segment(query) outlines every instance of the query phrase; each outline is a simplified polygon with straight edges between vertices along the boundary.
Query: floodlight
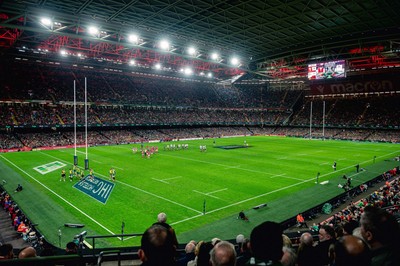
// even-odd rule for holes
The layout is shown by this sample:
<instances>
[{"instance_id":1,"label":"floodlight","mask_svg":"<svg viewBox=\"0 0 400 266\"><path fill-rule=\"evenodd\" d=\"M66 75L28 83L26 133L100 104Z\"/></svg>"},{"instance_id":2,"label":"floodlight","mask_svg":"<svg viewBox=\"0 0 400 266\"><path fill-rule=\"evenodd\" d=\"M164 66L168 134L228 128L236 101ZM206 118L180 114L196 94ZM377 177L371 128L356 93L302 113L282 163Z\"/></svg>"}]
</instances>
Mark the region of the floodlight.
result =
<instances>
[{"instance_id":1,"label":"floodlight","mask_svg":"<svg viewBox=\"0 0 400 266\"><path fill-rule=\"evenodd\" d=\"M200 72L200 76L204 76L205 75L204 72Z\"/></svg>"},{"instance_id":2,"label":"floodlight","mask_svg":"<svg viewBox=\"0 0 400 266\"><path fill-rule=\"evenodd\" d=\"M99 30L98 28L94 26L90 26L89 28L88 26L88 33L92 35L98 35L99 31Z\"/></svg>"},{"instance_id":3,"label":"floodlight","mask_svg":"<svg viewBox=\"0 0 400 266\"><path fill-rule=\"evenodd\" d=\"M211 78L213 76L211 72L210 71L207 75L208 78Z\"/></svg>"},{"instance_id":4,"label":"floodlight","mask_svg":"<svg viewBox=\"0 0 400 266\"><path fill-rule=\"evenodd\" d=\"M217 53L212 53L211 55L211 59L214 60L218 60L219 56Z\"/></svg>"},{"instance_id":5,"label":"floodlight","mask_svg":"<svg viewBox=\"0 0 400 266\"><path fill-rule=\"evenodd\" d=\"M64 56L68 55L66 54L68 53L64 50L60 50L60 54Z\"/></svg>"},{"instance_id":6,"label":"floodlight","mask_svg":"<svg viewBox=\"0 0 400 266\"><path fill-rule=\"evenodd\" d=\"M231 62L230 60L231 65L238 66L239 64L240 63L238 58L236 57L231 58Z\"/></svg>"},{"instance_id":7,"label":"floodlight","mask_svg":"<svg viewBox=\"0 0 400 266\"><path fill-rule=\"evenodd\" d=\"M129 65L133 66L134 64L135 66L135 59L134 61L133 59L129 61Z\"/></svg>"},{"instance_id":8,"label":"floodlight","mask_svg":"<svg viewBox=\"0 0 400 266\"><path fill-rule=\"evenodd\" d=\"M161 64L159 63L158 62L155 66L156 69L161 69Z\"/></svg>"},{"instance_id":9,"label":"floodlight","mask_svg":"<svg viewBox=\"0 0 400 266\"><path fill-rule=\"evenodd\" d=\"M193 72L191 68L188 67L184 69L184 74L187 75L191 75Z\"/></svg>"},{"instance_id":10,"label":"floodlight","mask_svg":"<svg viewBox=\"0 0 400 266\"><path fill-rule=\"evenodd\" d=\"M78 53L77 56L80 57L83 55L80 53Z\"/></svg>"},{"instance_id":11,"label":"floodlight","mask_svg":"<svg viewBox=\"0 0 400 266\"><path fill-rule=\"evenodd\" d=\"M134 43L138 43L139 39L139 38L138 36L134 34L130 34L128 37L129 42Z\"/></svg>"},{"instance_id":12,"label":"floodlight","mask_svg":"<svg viewBox=\"0 0 400 266\"><path fill-rule=\"evenodd\" d=\"M165 40L161 40L163 41L160 41L159 45L160 49L167 50L169 50L170 46L169 42Z\"/></svg>"},{"instance_id":13,"label":"floodlight","mask_svg":"<svg viewBox=\"0 0 400 266\"><path fill-rule=\"evenodd\" d=\"M48 18L41 18L40 22L45 26L49 27L50 26L52 25L52 20Z\"/></svg>"},{"instance_id":14,"label":"floodlight","mask_svg":"<svg viewBox=\"0 0 400 266\"><path fill-rule=\"evenodd\" d=\"M196 52L196 48L193 47L189 47L188 50L188 54L191 55L195 55L197 51Z\"/></svg>"}]
</instances>

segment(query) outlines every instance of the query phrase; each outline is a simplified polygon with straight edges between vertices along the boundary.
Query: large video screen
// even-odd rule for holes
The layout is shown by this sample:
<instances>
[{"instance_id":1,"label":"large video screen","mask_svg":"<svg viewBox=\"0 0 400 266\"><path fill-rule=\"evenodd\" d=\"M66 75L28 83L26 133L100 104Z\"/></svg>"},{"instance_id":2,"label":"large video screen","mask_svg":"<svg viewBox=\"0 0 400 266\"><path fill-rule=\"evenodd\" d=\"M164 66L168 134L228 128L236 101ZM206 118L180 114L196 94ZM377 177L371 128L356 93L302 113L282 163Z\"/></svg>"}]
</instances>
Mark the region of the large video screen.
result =
<instances>
[{"instance_id":1,"label":"large video screen","mask_svg":"<svg viewBox=\"0 0 400 266\"><path fill-rule=\"evenodd\" d=\"M345 60L336 60L338 61L333 61L320 63L310 64L308 66L308 79L311 80L320 80L336 78L344 78L346 77L345 66Z\"/></svg>"}]
</instances>

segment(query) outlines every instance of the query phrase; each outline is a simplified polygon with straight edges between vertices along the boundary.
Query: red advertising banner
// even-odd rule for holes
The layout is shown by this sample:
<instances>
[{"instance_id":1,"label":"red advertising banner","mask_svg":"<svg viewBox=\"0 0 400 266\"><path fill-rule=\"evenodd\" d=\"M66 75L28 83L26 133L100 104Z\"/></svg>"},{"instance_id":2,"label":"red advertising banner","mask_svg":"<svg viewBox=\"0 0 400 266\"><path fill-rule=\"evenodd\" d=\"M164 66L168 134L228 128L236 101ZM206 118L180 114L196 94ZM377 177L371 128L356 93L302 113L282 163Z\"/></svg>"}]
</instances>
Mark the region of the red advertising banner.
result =
<instances>
[{"instance_id":1,"label":"red advertising banner","mask_svg":"<svg viewBox=\"0 0 400 266\"><path fill-rule=\"evenodd\" d=\"M341 94L362 93L377 92L381 92L400 91L400 80L392 76L387 78L379 77L366 79L362 79L356 80L357 79L345 80L341 80L337 82L322 83L316 84L310 84L310 91L311 95L322 95Z\"/></svg>"}]
</instances>

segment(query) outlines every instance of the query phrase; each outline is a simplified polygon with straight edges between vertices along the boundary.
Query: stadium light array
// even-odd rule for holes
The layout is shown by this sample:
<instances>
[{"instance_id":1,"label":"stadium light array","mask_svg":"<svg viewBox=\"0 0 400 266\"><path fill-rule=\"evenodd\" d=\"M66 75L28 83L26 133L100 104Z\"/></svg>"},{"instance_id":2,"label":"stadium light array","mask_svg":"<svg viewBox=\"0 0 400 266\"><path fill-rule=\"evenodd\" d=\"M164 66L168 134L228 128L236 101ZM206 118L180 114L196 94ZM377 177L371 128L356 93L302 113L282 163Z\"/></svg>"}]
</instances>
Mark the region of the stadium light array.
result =
<instances>
[{"instance_id":1,"label":"stadium light array","mask_svg":"<svg viewBox=\"0 0 400 266\"><path fill-rule=\"evenodd\" d=\"M158 70L162 69L161 68L161 64L160 63L156 63L158 64L155 64L155 68Z\"/></svg>"},{"instance_id":2,"label":"stadium light array","mask_svg":"<svg viewBox=\"0 0 400 266\"><path fill-rule=\"evenodd\" d=\"M47 27L51 27L52 25L52 20L49 18L43 17L45 18L41 18L40 22L45 26Z\"/></svg>"},{"instance_id":3,"label":"stadium light array","mask_svg":"<svg viewBox=\"0 0 400 266\"><path fill-rule=\"evenodd\" d=\"M97 36L99 33L99 29L97 27L93 26L89 26L88 29L88 33L92 35Z\"/></svg>"},{"instance_id":4,"label":"stadium light array","mask_svg":"<svg viewBox=\"0 0 400 266\"><path fill-rule=\"evenodd\" d=\"M210 71L207 75L208 78L212 78L213 76L211 72Z\"/></svg>"},{"instance_id":5,"label":"stadium light array","mask_svg":"<svg viewBox=\"0 0 400 266\"><path fill-rule=\"evenodd\" d=\"M219 54L214 52L214 53L211 54L211 59L217 61L219 58L220 57Z\"/></svg>"},{"instance_id":6,"label":"stadium light array","mask_svg":"<svg viewBox=\"0 0 400 266\"><path fill-rule=\"evenodd\" d=\"M133 59L129 61L129 65L132 66L134 66L136 64L135 59L134 61Z\"/></svg>"},{"instance_id":7,"label":"stadium light array","mask_svg":"<svg viewBox=\"0 0 400 266\"><path fill-rule=\"evenodd\" d=\"M240 63L239 59L236 57L232 57L230 61L231 65L236 66L238 66Z\"/></svg>"},{"instance_id":8,"label":"stadium light array","mask_svg":"<svg viewBox=\"0 0 400 266\"><path fill-rule=\"evenodd\" d=\"M170 49L170 45L168 41L166 40L161 40L159 44L159 48L163 50L167 50L166 51Z\"/></svg>"},{"instance_id":9,"label":"stadium light array","mask_svg":"<svg viewBox=\"0 0 400 266\"><path fill-rule=\"evenodd\" d=\"M189 47L187 51L189 55L194 56L195 56L197 52L196 48L192 47Z\"/></svg>"},{"instance_id":10,"label":"stadium light array","mask_svg":"<svg viewBox=\"0 0 400 266\"><path fill-rule=\"evenodd\" d=\"M188 67L184 69L184 74L187 75L191 75L193 72L194 71L190 68Z\"/></svg>"},{"instance_id":11,"label":"stadium light array","mask_svg":"<svg viewBox=\"0 0 400 266\"><path fill-rule=\"evenodd\" d=\"M139 37L135 34L130 34L128 37L129 42L137 44L139 41Z\"/></svg>"},{"instance_id":12,"label":"stadium light array","mask_svg":"<svg viewBox=\"0 0 400 266\"><path fill-rule=\"evenodd\" d=\"M63 56L67 56L67 52L64 50L60 50L60 54Z\"/></svg>"}]
</instances>

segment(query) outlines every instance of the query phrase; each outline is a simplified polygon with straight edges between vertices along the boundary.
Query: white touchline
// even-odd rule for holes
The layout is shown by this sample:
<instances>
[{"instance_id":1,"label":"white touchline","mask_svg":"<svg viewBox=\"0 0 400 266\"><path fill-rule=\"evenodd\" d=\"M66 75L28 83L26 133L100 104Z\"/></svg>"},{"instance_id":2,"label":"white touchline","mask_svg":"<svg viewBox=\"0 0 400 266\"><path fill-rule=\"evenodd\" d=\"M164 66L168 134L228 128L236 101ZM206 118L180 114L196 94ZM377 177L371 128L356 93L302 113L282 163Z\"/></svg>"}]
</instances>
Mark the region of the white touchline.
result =
<instances>
[{"instance_id":1,"label":"white touchline","mask_svg":"<svg viewBox=\"0 0 400 266\"><path fill-rule=\"evenodd\" d=\"M35 178L22 169L12 162L6 158L2 155L0 155L1 157L12 165L16 168L23 173L28 176L46 189L72 207L76 210L95 223L108 232L113 235L115 235L112 231L107 228L91 217L81 210L71 203L55 192Z\"/></svg>"},{"instance_id":2,"label":"white touchline","mask_svg":"<svg viewBox=\"0 0 400 266\"><path fill-rule=\"evenodd\" d=\"M316 179L314 178L310 178L310 179L302 181L303 182L296 183L289 186L283 187L279 189L265 193L234 203L225 206L220 208L209 211L206 213L212 213L241 204L242 203L250 201L264 196L278 192L307 182L313 181ZM173 225L181 223L190 220L194 219L203 215L202 213L202 215L198 215L191 217L175 222L171 223L171 225ZM399 153L400 151L395 151L397 152L388 153L388 154L377 157L378 158L384 157L391 154ZM327 173L329 174L321 175L321 177L324 176L331 174L332 173ZM368 160L364 162L361 163L363 163L368 162L373 160Z\"/></svg>"},{"instance_id":3,"label":"white touchline","mask_svg":"<svg viewBox=\"0 0 400 266\"><path fill-rule=\"evenodd\" d=\"M182 178L182 176L176 176L174 177L162 179L163 180L170 180L180 178Z\"/></svg>"},{"instance_id":4,"label":"white touchline","mask_svg":"<svg viewBox=\"0 0 400 266\"><path fill-rule=\"evenodd\" d=\"M207 193L207 195L215 193L222 191L228 190L228 188L224 188L222 189L221 189L213 191Z\"/></svg>"},{"instance_id":5,"label":"white touchline","mask_svg":"<svg viewBox=\"0 0 400 266\"><path fill-rule=\"evenodd\" d=\"M197 213L202 213L202 212L192 208L179 203L163 197L150 192L144 190L126 183L120 181L116 181L127 186L133 188L146 194L147 194L151 195L160 199L162 199L169 202L179 206L193 211Z\"/></svg>"},{"instance_id":6,"label":"white touchline","mask_svg":"<svg viewBox=\"0 0 400 266\"><path fill-rule=\"evenodd\" d=\"M195 190L191 190L194 192L207 196L217 199L221 199L220 198L212 195L210 195L207 193L202 192Z\"/></svg>"},{"instance_id":7,"label":"white touchline","mask_svg":"<svg viewBox=\"0 0 400 266\"><path fill-rule=\"evenodd\" d=\"M310 179L302 181L303 182L296 183L286 187L283 187L279 189L265 193L234 203L225 206L208 212L206 213L211 213L235 206L245 202L253 200L264 196L284 190L307 182L313 181L316 179L314 178L310 178ZM189 217L179 221L171 223L171 225L179 224L180 223L200 217L204 215L203 213L196 210L194 210L200 214L190 217ZM392 152L385 155L379 156L376 158L381 158L387 156L391 154L400 153L400 149L399 151ZM215 163L206 162L192 159L194 161L200 161L198 162L213 164L222 166L226 167L227 166ZM320 176L321 177L329 175L333 173L335 173L333 171L332 173L328 173ZM47 155L58 159L65 162L65 161L56 157L46 154ZM373 159L362 162L363 163L371 161ZM345 169L353 167L353 166L345 168ZM170 156L172 157L176 157L177 156ZM123 184L125 183L119 182Z\"/></svg>"},{"instance_id":8,"label":"white touchline","mask_svg":"<svg viewBox=\"0 0 400 266\"><path fill-rule=\"evenodd\" d=\"M184 160L196 161L197 162L214 165L220 166L225 168L226 169L231 167L229 166L217 163L215 163L199 160L183 157L176 156L163 154L160 154L160 155L177 158ZM235 169L238 169L244 171L253 172L268 175L276 175L272 173L271 173L254 170L242 168L240 167L235 167ZM292 179L299 180L297 179L292 177L286 176L285 176L282 178Z\"/></svg>"},{"instance_id":9,"label":"white touchline","mask_svg":"<svg viewBox=\"0 0 400 266\"><path fill-rule=\"evenodd\" d=\"M171 184L169 182L162 180L154 178L151 179L167 184Z\"/></svg>"},{"instance_id":10,"label":"white touchline","mask_svg":"<svg viewBox=\"0 0 400 266\"><path fill-rule=\"evenodd\" d=\"M179 203L168 199L150 192L144 190L139 188L117 180L117 181L114 182L117 182L127 186L135 189L142 192L164 200L174 204L185 208L193 211L197 213L203 213L199 211L192 208ZM50 157L66 162L66 161L51 155L41 152L39 152ZM109 178L104 175L100 174L96 174L97 176L101 176L105 178Z\"/></svg>"}]
</instances>

